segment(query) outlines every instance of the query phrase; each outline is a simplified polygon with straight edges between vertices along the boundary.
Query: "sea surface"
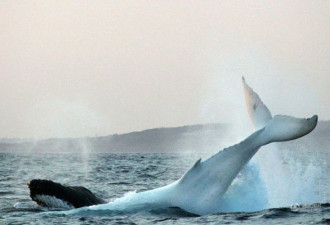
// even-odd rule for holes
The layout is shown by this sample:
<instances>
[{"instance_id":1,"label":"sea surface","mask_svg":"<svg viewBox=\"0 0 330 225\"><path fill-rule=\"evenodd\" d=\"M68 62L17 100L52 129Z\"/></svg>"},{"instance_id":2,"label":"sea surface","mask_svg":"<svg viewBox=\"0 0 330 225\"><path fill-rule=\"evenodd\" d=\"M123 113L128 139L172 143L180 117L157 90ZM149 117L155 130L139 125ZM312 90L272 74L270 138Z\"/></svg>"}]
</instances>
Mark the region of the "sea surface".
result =
<instances>
[{"instance_id":1,"label":"sea surface","mask_svg":"<svg viewBox=\"0 0 330 225\"><path fill-rule=\"evenodd\" d=\"M189 152L179 153L100 153L84 152L80 153L64 152L51 153L47 152L0 152L0 224L330 224L329 186L330 180L328 158L321 157L320 161L315 166L315 160L310 162L310 156L306 153L302 159L295 158L290 151L284 157L284 166L294 159L294 166L300 167L295 172L303 173L300 184L302 192L312 197L304 196L305 202L293 202L289 200L277 201L281 198L288 198L276 194L274 202L270 203L270 196L263 196L265 189L270 188L257 173L262 167L257 162L251 163L255 166L247 166L243 172L238 176L228 191L227 201L236 202L238 208L232 212L220 213L204 216L196 216L175 208L165 209L152 209L129 212L113 212L109 211L100 215L58 215L43 213L54 209L41 208L30 199L27 182L32 179L48 179L68 185L81 185L86 187L102 198L112 201L121 197L130 192L147 190L166 185L180 178L193 164L200 156ZM260 210L247 212L241 211L246 204L255 205L260 204ZM304 180L306 173L314 179L311 184ZM281 183L271 184L275 190ZM247 194L242 190L247 190L248 186L252 187ZM258 186L263 186L263 191L258 191ZM272 170L276 170L276 165L271 165ZM281 207L271 207L277 204L282 204ZM311 193L310 189L316 190L318 193ZM302 196L299 192L297 200ZM266 200L264 205L260 199ZM314 169L310 169L311 162ZM293 192L298 193L299 189ZM259 179L254 179L257 175ZM240 195L241 191L245 195Z\"/></svg>"}]
</instances>

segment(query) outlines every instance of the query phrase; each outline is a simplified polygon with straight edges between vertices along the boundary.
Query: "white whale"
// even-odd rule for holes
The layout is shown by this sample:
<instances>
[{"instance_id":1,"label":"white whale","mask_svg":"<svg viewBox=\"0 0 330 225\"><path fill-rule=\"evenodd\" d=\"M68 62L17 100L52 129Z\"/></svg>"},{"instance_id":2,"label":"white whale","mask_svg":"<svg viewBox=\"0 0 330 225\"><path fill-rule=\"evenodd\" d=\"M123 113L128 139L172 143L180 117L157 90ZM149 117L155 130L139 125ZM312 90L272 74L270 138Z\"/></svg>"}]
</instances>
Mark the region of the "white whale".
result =
<instances>
[{"instance_id":1,"label":"white whale","mask_svg":"<svg viewBox=\"0 0 330 225\"><path fill-rule=\"evenodd\" d=\"M60 214L83 214L96 212L117 211L133 211L141 209L156 208L179 207L188 212L199 215L209 214L219 212L219 201L221 204L221 198L237 175L253 156L259 150L261 146L274 142L279 142L292 140L304 136L313 130L317 123L317 116L315 115L308 119L300 119L289 116L279 115L272 117L270 112L267 107L263 104L259 97L245 82L243 77L243 83L248 111L252 121L257 131L253 133L240 143L224 149L220 151L205 161L198 160L190 170L181 178L177 181L166 186L151 190L137 193L130 193L109 203L75 209L63 212Z\"/></svg>"}]
</instances>

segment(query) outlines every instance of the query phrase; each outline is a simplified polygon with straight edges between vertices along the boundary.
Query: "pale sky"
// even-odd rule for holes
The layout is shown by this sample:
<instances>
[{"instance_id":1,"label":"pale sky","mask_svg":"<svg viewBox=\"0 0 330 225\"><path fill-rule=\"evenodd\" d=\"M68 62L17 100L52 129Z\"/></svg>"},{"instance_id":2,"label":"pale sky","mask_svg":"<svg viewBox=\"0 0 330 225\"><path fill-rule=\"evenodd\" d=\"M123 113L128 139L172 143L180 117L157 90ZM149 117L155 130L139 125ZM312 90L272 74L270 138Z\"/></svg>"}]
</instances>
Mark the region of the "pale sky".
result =
<instances>
[{"instance_id":1,"label":"pale sky","mask_svg":"<svg viewBox=\"0 0 330 225\"><path fill-rule=\"evenodd\" d=\"M244 123L248 120L240 78L244 75L247 81L259 94L274 114L288 114L299 117L307 117L317 113L321 120L330 120L330 1L244 1L102 1L57 1L23 1L1 0L0 5L0 137L40 138L93 136L127 132L157 127L166 127L205 123Z\"/></svg>"}]
</instances>

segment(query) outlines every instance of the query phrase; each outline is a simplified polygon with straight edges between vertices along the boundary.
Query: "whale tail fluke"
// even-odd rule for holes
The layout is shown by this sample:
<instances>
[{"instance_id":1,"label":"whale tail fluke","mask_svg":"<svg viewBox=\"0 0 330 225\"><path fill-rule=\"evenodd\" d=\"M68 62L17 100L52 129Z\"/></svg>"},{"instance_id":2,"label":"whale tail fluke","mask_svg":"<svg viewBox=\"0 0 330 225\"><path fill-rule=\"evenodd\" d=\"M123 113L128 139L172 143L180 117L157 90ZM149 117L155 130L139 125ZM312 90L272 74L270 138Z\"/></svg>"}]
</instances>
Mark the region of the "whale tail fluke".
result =
<instances>
[{"instance_id":1,"label":"whale tail fluke","mask_svg":"<svg viewBox=\"0 0 330 225\"><path fill-rule=\"evenodd\" d=\"M315 127L317 123L317 114L308 119L302 119L289 116L281 115L277 115L272 117L271 113L267 107L262 101L258 94L247 84L244 77L242 77L242 80L248 113L253 124L256 130L264 128L263 135L263 139L266 143L275 142L280 142L292 140L303 136L307 134L312 131Z\"/></svg>"},{"instance_id":2,"label":"whale tail fluke","mask_svg":"<svg viewBox=\"0 0 330 225\"><path fill-rule=\"evenodd\" d=\"M256 130L257 130L264 127L272 118L272 117L271 113L267 107L262 101L259 96L246 82L244 77L242 77L242 81L243 85L247 109L249 116Z\"/></svg>"},{"instance_id":3,"label":"whale tail fluke","mask_svg":"<svg viewBox=\"0 0 330 225\"><path fill-rule=\"evenodd\" d=\"M262 133L262 138L266 144L273 142L281 142L286 141L293 140L308 134L316 127L318 119L318 115L315 115L310 118L305 119L303 118L297 118L289 116L283 115L275 115L267 124L264 129Z\"/></svg>"}]
</instances>

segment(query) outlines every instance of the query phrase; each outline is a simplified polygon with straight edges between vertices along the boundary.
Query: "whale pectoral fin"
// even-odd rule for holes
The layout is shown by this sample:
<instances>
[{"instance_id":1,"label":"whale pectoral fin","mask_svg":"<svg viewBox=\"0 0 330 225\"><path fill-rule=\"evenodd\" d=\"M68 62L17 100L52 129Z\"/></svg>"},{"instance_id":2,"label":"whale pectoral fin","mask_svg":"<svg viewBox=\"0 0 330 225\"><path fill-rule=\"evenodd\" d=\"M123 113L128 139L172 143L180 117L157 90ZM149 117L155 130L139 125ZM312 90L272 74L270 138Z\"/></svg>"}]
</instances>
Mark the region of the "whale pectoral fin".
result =
<instances>
[{"instance_id":1,"label":"whale pectoral fin","mask_svg":"<svg viewBox=\"0 0 330 225\"><path fill-rule=\"evenodd\" d=\"M194 176L195 173L196 175L197 169L198 171L201 164L201 158L197 160L191 169L186 172L179 181L179 183L183 183L186 180L190 178L188 177Z\"/></svg>"},{"instance_id":2,"label":"whale pectoral fin","mask_svg":"<svg viewBox=\"0 0 330 225\"><path fill-rule=\"evenodd\" d=\"M258 94L249 86L247 84L243 76L242 78L243 85L244 89L244 92L246 103L248 113L251 120L256 130L257 130L264 127L272 118L272 117L271 113L267 107L262 101Z\"/></svg>"}]
</instances>

